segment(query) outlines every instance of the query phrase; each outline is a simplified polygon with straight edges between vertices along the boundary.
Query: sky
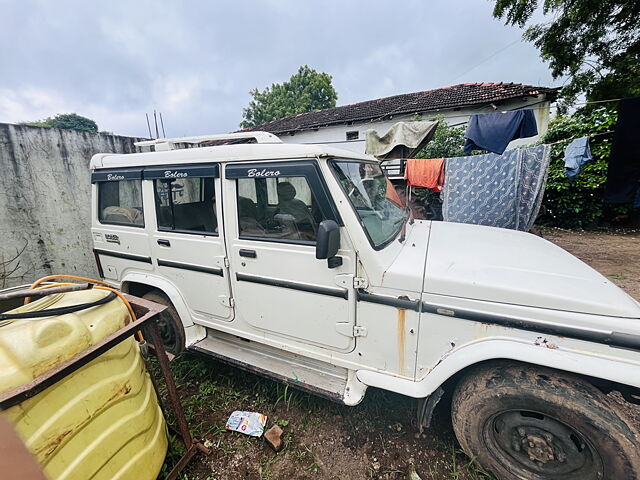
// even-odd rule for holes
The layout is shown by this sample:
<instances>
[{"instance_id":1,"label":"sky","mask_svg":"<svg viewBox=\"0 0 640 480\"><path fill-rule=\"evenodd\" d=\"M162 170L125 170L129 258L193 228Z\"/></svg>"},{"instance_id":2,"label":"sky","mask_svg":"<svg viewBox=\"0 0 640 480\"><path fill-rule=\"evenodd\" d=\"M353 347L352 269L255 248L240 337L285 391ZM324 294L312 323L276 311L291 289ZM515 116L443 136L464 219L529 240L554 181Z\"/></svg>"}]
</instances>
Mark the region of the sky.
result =
<instances>
[{"instance_id":1,"label":"sky","mask_svg":"<svg viewBox=\"0 0 640 480\"><path fill-rule=\"evenodd\" d=\"M342 0L146 1L70 1L0 0L0 122L17 123L73 112L96 120L100 129L128 136L148 136L145 112L162 111L167 138L235 131L251 98L249 91L285 81L303 64L332 75L339 105L470 82L514 82L545 86L560 86L562 80L553 80L534 45L521 41L522 31L492 17L492 0Z\"/></svg>"}]
</instances>

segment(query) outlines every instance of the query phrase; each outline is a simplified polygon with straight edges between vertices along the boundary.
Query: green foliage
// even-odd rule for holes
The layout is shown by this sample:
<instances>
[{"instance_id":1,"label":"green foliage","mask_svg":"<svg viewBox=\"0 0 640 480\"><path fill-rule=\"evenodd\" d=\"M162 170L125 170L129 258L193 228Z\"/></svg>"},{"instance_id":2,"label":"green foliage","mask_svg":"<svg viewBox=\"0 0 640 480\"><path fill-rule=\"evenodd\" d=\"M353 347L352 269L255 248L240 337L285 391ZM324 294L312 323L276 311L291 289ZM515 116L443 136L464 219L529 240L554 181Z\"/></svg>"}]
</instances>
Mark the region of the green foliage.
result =
<instances>
[{"instance_id":1,"label":"green foliage","mask_svg":"<svg viewBox=\"0 0 640 480\"><path fill-rule=\"evenodd\" d=\"M448 125L442 120L436 128L433 139L419 152L414 156L417 158L446 158L457 157L466 155L463 150L465 139L464 134L466 129L466 125L454 127Z\"/></svg>"},{"instance_id":2,"label":"green foliage","mask_svg":"<svg viewBox=\"0 0 640 480\"><path fill-rule=\"evenodd\" d=\"M606 179L608 159L611 151L611 135L603 133L613 131L617 116L616 112L608 108L600 107L595 109L579 111L572 116L557 117L551 123L542 143L552 143L551 160L546 190L543 203L546 213L542 220L546 224L567 228L586 228L593 227L603 220L607 208L601 199ZM576 178L570 179L564 175L564 151L572 139L590 135L590 145L594 159L583 167Z\"/></svg>"},{"instance_id":3,"label":"green foliage","mask_svg":"<svg viewBox=\"0 0 640 480\"><path fill-rule=\"evenodd\" d=\"M549 63L554 78L569 76L570 80L562 89L561 94L570 104L580 93L586 93L589 100L606 99L640 95L640 2L636 0L599 0L595 1L557 0L495 0L494 17L505 19L507 24L525 27L540 4L548 20L544 23L531 25L525 30L524 39L533 42L540 51L542 58Z\"/></svg>"},{"instance_id":4,"label":"green foliage","mask_svg":"<svg viewBox=\"0 0 640 480\"><path fill-rule=\"evenodd\" d=\"M297 73L291 76L290 80L281 84L273 84L262 91L254 88L250 93L253 98L248 107L243 110L243 121L239 124L243 128L254 127L273 120L300 113L335 107L337 99L337 94L331 83L332 77L325 73L320 73L305 65L300 67Z\"/></svg>"},{"instance_id":5,"label":"green foliage","mask_svg":"<svg viewBox=\"0 0 640 480\"><path fill-rule=\"evenodd\" d=\"M448 158L466 156L463 147L465 140L464 134L466 130L466 125L458 126L450 126L441 120L436 129L433 139L421 150L415 156L415 158ZM431 190L426 188L414 187L413 192L414 197L413 202L415 206L423 206L439 203L439 193L432 192ZM439 120L443 117L439 116L431 120Z\"/></svg>"},{"instance_id":6,"label":"green foliage","mask_svg":"<svg viewBox=\"0 0 640 480\"><path fill-rule=\"evenodd\" d=\"M86 117L81 116L74 113L70 113L68 114L59 114L52 118L51 117L35 122L27 122L25 125L74 130L92 133L98 133L98 126L96 122Z\"/></svg>"}]
</instances>

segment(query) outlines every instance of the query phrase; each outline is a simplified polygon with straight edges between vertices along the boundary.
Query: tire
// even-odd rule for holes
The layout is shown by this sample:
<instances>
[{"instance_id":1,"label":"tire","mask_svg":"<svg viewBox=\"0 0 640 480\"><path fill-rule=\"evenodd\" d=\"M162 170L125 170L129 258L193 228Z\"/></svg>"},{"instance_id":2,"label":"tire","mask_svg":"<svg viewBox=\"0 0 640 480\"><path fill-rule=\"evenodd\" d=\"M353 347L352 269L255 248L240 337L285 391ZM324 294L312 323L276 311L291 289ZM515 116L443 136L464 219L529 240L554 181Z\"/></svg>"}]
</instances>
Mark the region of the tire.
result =
<instances>
[{"instance_id":1,"label":"tire","mask_svg":"<svg viewBox=\"0 0 640 480\"><path fill-rule=\"evenodd\" d=\"M185 348L185 335L183 325L178 314L169 298L161 291L154 290L143 295L143 299L163 305L168 307L161 313L158 324L161 338L166 351L176 356L183 352ZM147 339L150 334L142 332Z\"/></svg>"},{"instance_id":2,"label":"tire","mask_svg":"<svg viewBox=\"0 0 640 480\"><path fill-rule=\"evenodd\" d=\"M452 415L454 430L463 450L483 468L501 480L631 480L640 478L640 432L618 407L591 384L575 376L540 367L529 366L506 361L478 367L465 376L456 387L452 403Z\"/></svg>"}]
</instances>

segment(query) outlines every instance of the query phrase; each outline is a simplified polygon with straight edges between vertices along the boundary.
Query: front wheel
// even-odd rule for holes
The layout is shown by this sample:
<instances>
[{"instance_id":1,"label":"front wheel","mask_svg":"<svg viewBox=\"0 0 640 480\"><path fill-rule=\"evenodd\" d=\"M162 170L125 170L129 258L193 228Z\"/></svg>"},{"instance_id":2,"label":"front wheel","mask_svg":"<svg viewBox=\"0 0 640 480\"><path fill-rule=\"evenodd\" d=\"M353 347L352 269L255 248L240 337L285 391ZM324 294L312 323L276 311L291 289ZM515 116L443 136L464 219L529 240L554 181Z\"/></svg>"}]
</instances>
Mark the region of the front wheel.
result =
<instances>
[{"instance_id":1,"label":"front wheel","mask_svg":"<svg viewBox=\"0 0 640 480\"><path fill-rule=\"evenodd\" d=\"M452 405L453 426L457 437L465 452L500 480L628 480L640 478L640 434L623 412L601 392L588 382L574 376L548 369L516 364L512 362L500 362L477 368L467 374L456 387Z\"/></svg>"}]
</instances>

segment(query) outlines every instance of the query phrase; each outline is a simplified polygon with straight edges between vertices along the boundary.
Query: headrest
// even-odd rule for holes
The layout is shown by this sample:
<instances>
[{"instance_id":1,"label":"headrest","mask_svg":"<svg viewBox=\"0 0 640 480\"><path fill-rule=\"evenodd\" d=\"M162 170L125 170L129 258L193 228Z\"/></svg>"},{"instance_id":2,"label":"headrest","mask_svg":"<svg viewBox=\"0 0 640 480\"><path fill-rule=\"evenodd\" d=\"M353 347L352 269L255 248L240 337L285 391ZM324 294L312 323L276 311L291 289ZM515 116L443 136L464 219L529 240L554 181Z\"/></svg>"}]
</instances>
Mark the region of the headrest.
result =
<instances>
[{"instance_id":1,"label":"headrest","mask_svg":"<svg viewBox=\"0 0 640 480\"><path fill-rule=\"evenodd\" d=\"M257 213L257 208L254 202L250 198L239 196L238 199L238 208L240 217L256 217Z\"/></svg>"},{"instance_id":2,"label":"headrest","mask_svg":"<svg viewBox=\"0 0 640 480\"><path fill-rule=\"evenodd\" d=\"M277 190L279 201L288 201L294 199L296 195L296 189L291 183L287 182L282 182L277 184Z\"/></svg>"}]
</instances>

